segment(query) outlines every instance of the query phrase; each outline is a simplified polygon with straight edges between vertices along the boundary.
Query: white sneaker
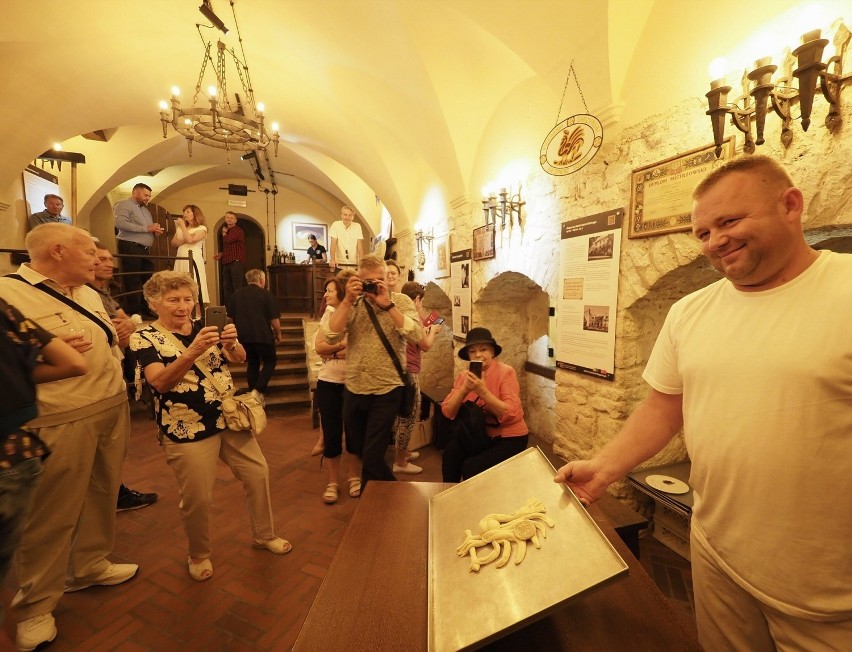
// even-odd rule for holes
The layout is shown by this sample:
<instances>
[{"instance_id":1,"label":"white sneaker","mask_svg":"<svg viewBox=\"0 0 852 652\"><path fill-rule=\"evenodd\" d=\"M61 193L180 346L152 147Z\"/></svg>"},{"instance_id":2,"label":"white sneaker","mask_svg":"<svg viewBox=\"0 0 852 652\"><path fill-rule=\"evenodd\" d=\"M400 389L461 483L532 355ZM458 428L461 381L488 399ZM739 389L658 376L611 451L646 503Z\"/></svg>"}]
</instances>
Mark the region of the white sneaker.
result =
<instances>
[{"instance_id":1,"label":"white sneaker","mask_svg":"<svg viewBox=\"0 0 852 652\"><path fill-rule=\"evenodd\" d=\"M402 466L395 464L393 466L393 473L414 474L418 474L422 472L423 468L411 463Z\"/></svg>"},{"instance_id":2,"label":"white sneaker","mask_svg":"<svg viewBox=\"0 0 852 652\"><path fill-rule=\"evenodd\" d=\"M133 578L136 574L139 567L135 564L123 564L111 563L99 577L80 583L67 583L64 592L67 593L74 592L98 585L105 586L111 586L123 583Z\"/></svg>"},{"instance_id":3,"label":"white sneaker","mask_svg":"<svg viewBox=\"0 0 852 652\"><path fill-rule=\"evenodd\" d=\"M254 388L250 393L257 401L261 406L261 407L265 407L265 395Z\"/></svg>"},{"instance_id":4,"label":"white sneaker","mask_svg":"<svg viewBox=\"0 0 852 652\"><path fill-rule=\"evenodd\" d=\"M420 453L416 451L412 451L414 452L408 452L407 454L407 458L406 458L409 462L417 459L420 457Z\"/></svg>"},{"instance_id":5,"label":"white sneaker","mask_svg":"<svg viewBox=\"0 0 852 652\"><path fill-rule=\"evenodd\" d=\"M57 631L52 613L47 613L27 619L17 623L16 640L16 644L19 650L23 652L30 652L42 645L53 641L56 637Z\"/></svg>"}]
</instances>

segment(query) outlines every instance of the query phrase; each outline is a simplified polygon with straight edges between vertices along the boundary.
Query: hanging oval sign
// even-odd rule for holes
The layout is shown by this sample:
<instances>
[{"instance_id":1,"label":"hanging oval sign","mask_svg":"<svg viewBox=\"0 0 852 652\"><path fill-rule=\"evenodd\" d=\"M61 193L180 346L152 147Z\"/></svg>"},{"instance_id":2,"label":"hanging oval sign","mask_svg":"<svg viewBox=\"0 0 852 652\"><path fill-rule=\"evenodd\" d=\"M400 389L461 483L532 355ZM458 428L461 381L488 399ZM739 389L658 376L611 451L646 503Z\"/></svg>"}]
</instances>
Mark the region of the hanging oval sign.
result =
<instances>
[{"instance_id":1,"label":"hanging oval sign","mask_svg":"<svg viewBox=\"0 0 852 652\"><path fill-rule=\"evenodd\" d=\"M585 166L596 155L602 144L603 130L601 122L594 116L589 114L577 114L556 125L549 133L543 142L540 155L540 162L543 170L552 175L565 175L573 173Z\"/></svg>"}]
</instances>

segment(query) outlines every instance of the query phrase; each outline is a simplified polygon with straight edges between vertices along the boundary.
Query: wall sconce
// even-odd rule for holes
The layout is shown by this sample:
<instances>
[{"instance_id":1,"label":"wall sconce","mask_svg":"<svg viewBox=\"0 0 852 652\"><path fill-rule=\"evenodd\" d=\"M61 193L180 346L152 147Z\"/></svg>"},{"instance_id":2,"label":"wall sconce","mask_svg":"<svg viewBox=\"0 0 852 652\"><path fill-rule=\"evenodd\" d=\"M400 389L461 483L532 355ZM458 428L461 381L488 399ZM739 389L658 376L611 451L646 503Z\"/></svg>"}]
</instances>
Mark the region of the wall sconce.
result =
<instances>
[{"instance_id":1,"label":"wall sconce","mask_svg":"<svg viewBox=\"0 0 852 652\"><path fill-rule=\"evenodd\" d=\"M509 226L513 226L513 218L516 213L517 217L518 226L521 227L521 207L526 203L521 200L521 187L519 186L518 193L512 195L506 188L502 188L499 194L500 198L498 203L496 195L492 193L489 197L482 199L483 210L486 224L492 223L496 225L496 220L499 215L501 222L501 230L505 229L507 213L509 220Z\"/></svg>"},{"instance_id":2,"label":"wall sconce","mask_svg":"<svg viewBox=\"0 0 852 652\"><path fill-rule=\"evenodd\" d=\"M842 121L839 109L839 103L842 86L852 79L852 75L842 76L846 47L850 39L850 32L842 22L834 35L835 54L826 63L822 62L823 51L829 40L821 38L821 29L814 30L802 36L802 45L793 50L792 55L796 57L797 68L791 71L793 58L789 56L781 76L773 85L772 76L779 67L771 64L771 57L765 57L755 61L755 68L750 72L745 72L741 79L743 93L728 105L727 97L731 89L722 78L711 82L710 91L706 94L714 137L716 157L721 156L726 115L730 114L732 124L745 134L744 152L752 154L756 145L762 145L766 115L770 98L774 112L783 120L781 139L784 146L789 147L793 136L789 126L793 120L791 108L794 103L799 103L803 131L808 131L817 81L823 96L831 104L824 124L833 133ZM792 86L792 76L799 79L798 90ZM756 140L752 137L752 122L755 126Z\"/></svg>"},{"instance_id":3,"label":"wall sconce","mask_svg":"<svg viewBox=\"0 0 852 652\"><path fill-rule=\"evenodd\" d=\"M425 233L423 229L419 229L414 235L417 247L417 260L418 268L422 271L425 267L426 259L424 243L429 245L431 249L431 244L434 238L432 229Z\"/></svg>"},{"instance_id":4,"label":"wall sconce","mask_svg":"<svg viewBox=\"0 0 852 652\"><path fill-rule=\"evenodd\" d=\"M418 253L424 251L423 243L427 243L431 249L431 244L434 238L431 228L427 234L421 229L414 233L416 241Z\"/></svg>"}]
</instances>

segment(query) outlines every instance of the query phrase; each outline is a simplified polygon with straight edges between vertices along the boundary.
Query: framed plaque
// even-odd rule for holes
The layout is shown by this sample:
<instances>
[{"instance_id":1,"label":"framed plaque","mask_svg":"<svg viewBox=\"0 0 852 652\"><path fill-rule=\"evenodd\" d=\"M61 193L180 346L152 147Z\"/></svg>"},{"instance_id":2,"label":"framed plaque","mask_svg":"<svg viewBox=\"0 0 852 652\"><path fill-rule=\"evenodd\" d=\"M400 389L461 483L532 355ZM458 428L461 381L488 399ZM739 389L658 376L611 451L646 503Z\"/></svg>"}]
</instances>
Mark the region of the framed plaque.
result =
<instances>
[{"instance_id":1,"label":"framed plaque","mask_svg":"<svg viewBox=\"0 0 852 652\"><path fill-rule=\"evenodd\" d=\"M491 223L473 230L473 244L472 259L476 261L492 258L496 256L495 245L495 224Z\"/></svg>"},{"instance_id":2,"label":"framed plaque","mask_svg":"<svg viewBox=\"0 0 852 652\"><path fill-rule=\"evenodd\" d=\"M691 226L692 192L707 173L734 155L734 137L725 140L721 156L717 159L714 152L715 145L711 144L632 171L630 209L628 217L628 238L639 238L689 230Z\"/></svg>"}]
</instances>

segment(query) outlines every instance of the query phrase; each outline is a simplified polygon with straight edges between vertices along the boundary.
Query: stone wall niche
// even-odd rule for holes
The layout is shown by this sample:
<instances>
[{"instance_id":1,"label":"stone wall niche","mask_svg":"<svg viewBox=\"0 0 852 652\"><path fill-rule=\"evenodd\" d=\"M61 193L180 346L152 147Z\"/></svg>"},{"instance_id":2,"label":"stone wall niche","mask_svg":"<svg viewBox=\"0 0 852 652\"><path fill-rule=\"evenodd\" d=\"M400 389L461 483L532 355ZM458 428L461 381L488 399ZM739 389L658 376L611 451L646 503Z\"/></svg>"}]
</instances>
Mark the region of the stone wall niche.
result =
<instances>
[{"instance_id":1,"label":"stone wall niche","mask_svg":"<svg viewBox=\"0 0 852 652\"><path fill-rule=\"evenodd\" d=\"M521 398L526 423L531 433L549 442L553 441L555 425L555 385L554 381L526 371L524 364L528 361L548 366L549 296L540 286L525 275L515 272L504 272L491 279L481 291L473 307L473 327L484 327L490 330L494 338L503 349L499 359L516 370L521 390Z\"/></svg>"},{"instance_id":2,"label":"stone wall niche","mask_svg":"<svg viewBox=\"0 0 852 652\"><path fill-rule=\"evenodd\" d=\"M620 291L621 297L629 296L632 300L629 305L619 306L615 355L615 381L607 381L570 372L558 371L557 409L558 433L554 447L555 452L566 460L586 459L594 455L619 432L630 413L649 391L649 387L641 376L669 309L679 299L718 280L720 276L696 250L695 257L678 257L671 255L674 248L659 247L644 262L647 267L644 274L632 273L626 277L622 268L621 284L632 278L634 282L628 292ZM651 467L688 460L682 436L680 432L662 451L640 466ZM610 493L627 501L637 508L644 508L644 501L624 480L610 486ZM647 288L641 279L655 278Z\"/></svg>"}]
</instances>

